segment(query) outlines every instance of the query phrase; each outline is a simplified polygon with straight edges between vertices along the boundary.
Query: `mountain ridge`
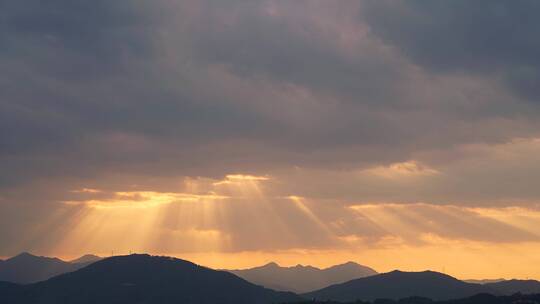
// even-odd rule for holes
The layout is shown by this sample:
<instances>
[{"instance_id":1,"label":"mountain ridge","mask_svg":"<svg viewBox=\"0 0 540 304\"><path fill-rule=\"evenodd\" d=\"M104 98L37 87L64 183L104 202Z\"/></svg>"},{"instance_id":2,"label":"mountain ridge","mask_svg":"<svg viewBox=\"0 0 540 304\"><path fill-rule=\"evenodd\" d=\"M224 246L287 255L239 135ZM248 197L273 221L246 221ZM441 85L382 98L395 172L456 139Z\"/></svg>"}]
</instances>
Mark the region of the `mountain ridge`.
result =
<instances>
[{"instance_id":1,"label":"mountain ridge","mask_svg":"<svg viewBox=\"0 0 540 304\"><path fill-rule=\"evenodd\" d=\"M496 283L504 281L507 279L501 278L497 279L467 279L461 280L468 283L481 284Z\"/></svg>"},{"instance_id":2,"label":"mountain ridge","mask_svg":"<svg viewBox=\"0 0 540 304\"><path fill-rule=\"evenodd\" d=\"M540 282L533 280L508 280L492 283L479 284L466 282L443 273L433 271L407 272L395 270L390 272L353 280L340 284L336 284L311 292L302 295L306 297L321 300L348 301L361 300L371 301L378 298L399 299L411 297L423 297L435 300L449 300L468 297L484 293L495 295L511 295L516 293L529 294L540 293Z\"/></svg>"},{"instance_id":3,"label":"mountain ridge","mask_svg":"<svg viewBox=\"0 0 540 304\"><path fill-rule=\"evenodd\" d=\"M302 293L322 288L329 285L348 281L355 278L364 277L376 274L378 273L371 268L354 262L348 262L325 268L319 268L309 265L298 264L294 266L285 267L281 266L274 262L270 262L264 265L246 269L240 269L226 270L249 281L272 289Z\"/></svg>"},{"instance_id":4,"label":"mountain ridge","mask_svg":"<svg viewBox=\"0 0 540 304\"><path fill-rule=\"evenodd\" d=\"M462 298L485 292L493 293L494 291L479 284L473 284L464 282L445 274L432 271L412 272L406 272L395 270L390 272L353 280L344 283L332 285L312 292L303 294L306 297L321 300L349 301L360 300L366 300L371 301L379 298L398 299L416 296L430 298L436 300L447 300L455 298Z\"/></svg>"},{"instance_id":5,"label":"mountain ridge","mask_svg":"<svg viewBox=\"0 0 540 304\"><path fill-rule=\"evenodd\" d=\"M69 263L75 264L86 263L91 263L96 262L104 258L101 257L96 255L90 254L86 254L74 260L70 260Z\"/></svg>"},{"instance_id":6,"label":"mountain ridge","mask_svg":"<svg viewBox=\"0 0 540 304\"><path fill-rule=\"evenodd\" d=\"M335 284L310 292L299 295L289 292L282 292L269 289L239 277L227 271L215 270L176 258L143 254L104 258L80 269L62 274L41 282L24 285L0 281L0 303L20 304L89 303L196 303L202 304L219 303L249 303L266 304L278 302L300 301L307 299L342 301L371 301L378 299L430 298L436 301L464 298L487 293L497 296L517 294L529 294L540 293L540 282L533 280L509 280L500 282L481 284L467 283L446 274L432 271L406 272L397 270ZM300 270L309 273L357 268L357 263L345 263L322 269L307 265L283 267L273 262L252 269L274 270L279 273L285 270L295 273ZM37 257L26 252L10 259L12 261L42 261L68 263L56 258ZM122 302L114 302L114 299L122 299Z\"/></svg>"},{"instance_id":7,"label":"mountain ridge","mask_svg":"<svg viewBox=\"0 0 540 304\"><path fill-rule=\"evenodd\" d=\"M523 280L513 279L511 280L506 280L498 282L488 283L484 284L484 286L494 289L501 293L509 295L510 294L518 293L531 294L536 293L540 293L540 282L535 280Z\"/></svg>"},{"instance_id":8,"label":"mountain ridge","mask_svg":"<svg viewBox=\"0 0 540 304\"><path fill-rule=\"evenodd\" d=\"M0 281L4 281L21 284L30 284L49 279L55 276L65 273L74 271L84 267L94 262L92 259L98 256L86 255L78 259L73 262L68 262L55 257L50 257L34 255L28 252L23 252L1 262L0 263Z\"/></svg>"},{"instance_id":9,"label":"mountain ridge","mask_svg":"<svg viewBox=\"0 0 540 304\"><path fill-rule=\"evenodd\" d=\"M6 302L6 296L10 299L9 303L20 304L41 303L39 304L74 303L82 304L99 303L107 304L120 303L192 303L206 304L231 303L247 303L262 304L302 300L299 296L292 293L274 291L248 282L228 272L214 270L183 260L167 257L144 255L127 255L107 258L94 263L84 268L57 276L48 280L20 287L14 286L15 291L0 295L0 302Z\"/></svg>"},{"instance_id":10,"label":"mountain ridge","mask_svg":"<svg viewBox=\"0 0 540 304\"><path fill-rule=\"evenodd\" d=\"M5 281L22 284L31 283L47 279L60 274L74 270L75 266L69 263L56 258L46 257L33 255L27 252L23 252L0 263L0 281Z\"/></svg>"}]
</instances>

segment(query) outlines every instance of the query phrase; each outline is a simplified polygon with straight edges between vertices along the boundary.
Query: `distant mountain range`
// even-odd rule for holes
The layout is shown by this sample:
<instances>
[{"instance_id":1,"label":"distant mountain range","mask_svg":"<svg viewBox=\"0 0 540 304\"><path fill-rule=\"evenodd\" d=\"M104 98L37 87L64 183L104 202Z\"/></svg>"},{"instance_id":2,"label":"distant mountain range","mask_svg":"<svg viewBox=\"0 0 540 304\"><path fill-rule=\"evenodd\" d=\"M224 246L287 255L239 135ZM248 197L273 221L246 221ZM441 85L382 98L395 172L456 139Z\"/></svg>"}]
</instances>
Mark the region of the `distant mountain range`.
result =
<instances>
[{"instance_id":1,"label":"distant mountain range","mask_svg":"<svg viewBox=\"0 0 540 304\"><path fill-rule=\"evenodd\" d=\"M310 266L299 265L292 267L282 267L277 264L272 262L263 266L241 270L227 270L253 283L277 290L286 291L291 291L299 293L303 293L325 287L333 284L342 283L353 279L365 277L377 274L376 271L366 266L351 262L322 269Z\"/></svg>"},{"instance_id":2,"label":"distant mountain range","mask_svg":"<svg viewBox=\"0 0 540 304\"><path fill-rule=\"evenodd\" d=\"M23 286L6 283L0 284L0 303L21 304L29 304L33 303L48 304L74 303L81 304L98 303L102 304L137 303L172 303L223 304L263 304L291 302L302 300L297 294L286 292L277 292L248 282L228 272L209 269L183 260L167 257L160 257L145 255L128 255L108 258L94 263L82 269L61 275L45 281Z\"/></svg>"},{"instance_id":3,"label":"distant mountain range","mask_svg":"<svg viewBox=\"0 0 540 304\"><path fill-rule=\"evenodd\" d=\"M280 303L304 301L314 299L318 301L372 301L376 299L401 299L414 297L414 300L402 300L400 304L431 303L420 298L428 298L441 301L464 298L462 302L452 303L484 303L495 304L500 302L480 302L487 299L505 302L505 298L471 297L478 294L509 295L518 293L529 294L540 293L540 282L532 280L506 280L483 284L469 283L438 272L406 272L396 271L380 274L369 268L351 262L324 269L307 266L281 267L274 263L246 270L217 271L175 258L144 255L119 256L102 259L96 256L88 255L67 263L55 258L40 257L24 253L0 263L0 279L8 282L0 282L0 303L18 304L81 303L127 304L136 303L191 303L195 304L224 303ZM269 286L273 284L283 290L305 290L326 282L335 282L369 274L370 276L350 280L298 295L291 292L276 291L259 285ZM60 272L64 273L37 283L14 284L14 282L37 281ZM234 272L244 276L247 280L240 278Z\"/></svg>"},{"instance_id":4,"label":"distant mountain range","mask_svg":"<svg viewBox=\"0 0 540 304\"><path fill-rule=\"evenodd\" d=\"M395 271L387 273L353 280L340 284L333 285L316 291L304 294L303 296L310 299L325 300L344 301L365 300L369 301L382 298L391 299L398 299L416 296L424 297L436 300L445 300L469 297L476 294L485 293L496 295L507 295L519 292L524 293L540 293L540 282L536 281L530 281L514 280L483 284L476 284L464 282L445 274L430 271L420 272L408 272Z\"/></svg>"},{"instance_id":5,"label":"distant mountain range","mask_svg":"<svg viewBox=\"0 0 540 304\"><path fill-rule=\"evenodd\" d=\"M495 294L510 295L516 293L531 294L536 293L540 293L540 282L535 280L512 280L507 280L493 283L483 284L489 288L496 290Z\"/></svg>"},{"instance_id":6,"label":"distant mountain range","mask_svg":"<svg viewBox=\"0 0 540 304\"><path fill-rule=\"evenodd\" d=\"M532 294L528 295L520 294L516 294L508 296L497 296L483 293L485 294L480 294L469 297L451 300L439 301L435 301L431 299L419 297L415 297L403 298L398 300L386 299L379 299L375 301L365 301L343 302L308 300L294 304L373 304L447 304L540 304L540 294Z\"/></svg>"},{"instance_id":7,"label":"distant mountain range","mask_svg":"<svg viewBox=\"0 0 540 304\"><path fill-rule=\"evenodd\" d=\"M74 260L69 261L70 263L75 264L87 264L95 262L101 260L102 258L98 256L90 254L86 254Z\"/></svg>"},{"instance_id":8,"label":"distant mountain range","mask_svg":"<svg viewBox=\"0 0 540 304\"><path fill-rule=\"evenodd\" d=\"M92 255L86 255L76 260L69 262L63 261L57 258L53 258L37 256L27 253L21 253L21 254L1 262L0 263L0 281L6 281L15 283L26 284L45 280L63 273L74 271L84 267L102 258Z\"/></svg>"},{"instance_id":9,"label":"distant mountain range","mask_svg":"<svg viewBox=\"0 0 540 304\"><path fill-rule=\"evenodd\" d=\"M464 282L478 284L482 284L495 283L499 282L506 281L506 279L501 278L499 279L473 279L463 280Z\"/></svg>"}]
</instances>

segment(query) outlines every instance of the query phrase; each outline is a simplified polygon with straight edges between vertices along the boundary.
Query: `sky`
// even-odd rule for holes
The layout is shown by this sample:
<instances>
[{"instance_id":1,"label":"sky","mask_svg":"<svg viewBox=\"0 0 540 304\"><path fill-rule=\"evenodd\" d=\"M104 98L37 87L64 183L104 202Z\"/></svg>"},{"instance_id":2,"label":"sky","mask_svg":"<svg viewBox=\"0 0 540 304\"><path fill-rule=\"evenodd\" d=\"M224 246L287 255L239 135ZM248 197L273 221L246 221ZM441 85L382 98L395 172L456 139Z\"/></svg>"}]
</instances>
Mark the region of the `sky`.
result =
<instances>
[{"instance_id":1,"label":"sky","mask_svg":"<svg viewBox=\"0 0 540 304\"><path fill-rule=\"evenodd\" d=\"M284 265L309 264L323 267L352 260L382 271L432 269L463 278L540 278L540 53L540 2L532 0L422 1L347 1L69 0L0 0L0 257L8 257L23 251L68 258L88 253L106 255L139 252L177 256L216 268L245 268L273 261Z\"/></svg>"}]
</instances>

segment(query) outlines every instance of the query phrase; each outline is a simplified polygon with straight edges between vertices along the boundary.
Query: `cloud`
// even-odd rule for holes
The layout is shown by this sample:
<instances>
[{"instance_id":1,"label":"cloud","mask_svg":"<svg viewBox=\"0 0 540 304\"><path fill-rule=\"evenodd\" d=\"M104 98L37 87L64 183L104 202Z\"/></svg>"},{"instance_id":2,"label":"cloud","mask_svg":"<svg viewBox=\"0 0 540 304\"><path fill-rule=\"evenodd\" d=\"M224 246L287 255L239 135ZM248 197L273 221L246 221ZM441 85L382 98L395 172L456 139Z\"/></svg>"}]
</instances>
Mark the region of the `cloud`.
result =
<instances>
[{"instance_id":1,"label":"cloud","mask_svg":"<svg viewBox=\"0 0 540 304\"><path fill-rule=\"evenodd\" d=\"M473 3L466 1L453 1L449 3L426 3L422 1L412 1L396 3L392 1L365 1L362 8L363 16L370 26L373 34L390 43L424 67L437 72L451 73L480 74L500 79L520 96L527 98L534 102L538 101L538 87L540 63L536 55L540 49L540 43L537 37L538 20L536 12L540 7L536 1L522 1L518 3L511 3L503 1L477 1Z\"/></svg>"},{"instance_id":2,"label":"cloud","mask_svg":"<svg viewBox=\"0 0 540 304\"><path fill-rule=\"evenodd\" d=\"M67 177L99 176L111 170L133 174L203 176L218 177L235 171L262 175L271 168L296 166L338 168L403 162L419 151L437 149L475 142L495 142L537 135L538 123L515 115L530 113L530 109L514 103L515 97L488 78L475 74L454 76L431 70L420 70L407 54L393 48L376 35L377 25L363 20L366 3L359 7L351 4L330 5L324 2L294 3L261 2L248 5L222 5L204 2L155 1L151 5L140 2L98 2L92 5L59 0L44 4L33 2L25 6L8 0L3 14L8 26L2 28L1 38L11 47L1 54L7 71L2 79L2 163L11 173L0 177L0 184L8 186L46 176Z\"/></svg>"},{"instance_id":3,"label":"cloud","mask_svg":"<svg viewBox=\"0 0 540 304\"><path fill-rule=\"evenodd\" d=\"M430 176L440 174L437 170L424 166L415 161L407 161L409 162L395 163L388 166L381 166L365 170L363 171L366 173L381 177L392 179L395 178L405 178L423 176Z\"/></svg>"},{"instance_id":4,"label":"cloud","mask_svg":"<svg viewBox=\"0 0 540 304\"><path fill-rule=\"evenodd\" d=\"M535 30L537 3L524 1L518 3L453 1L448 3L365 1L358 3L256 1L248 3L233 1L95 1L61 0L24 2L9 0L0 3L0 66L0 168L0 244L4 254L30 246L42 250L54 250L45 244L63 241L61 250L70 251L77 247L108 252L110 245L179 252L210 251L236 252L247 251L314 250L416 246L439 240L499 243L537 241L530 229L492 214L521 207L519 216L534 217L540 196L537 187L539 122L537 118L538 46ZM141 237L117 242L116 236L123 236L134 219L141 218ZM77 242L77 235L102 235L113 230L106 241ZM392 234L401 224L410 229L407 235ZM153 210L144 217L135 206L143 205ZM39 234L46 227L52 236L39 241ZM500 235L475 227L476 221ZM158 221L157 229L142 230ZM371 209L349 208L368 204ZM412 225L413 217L421 220L419 225ZM473 208L487 208L487 215Z\"/></svg>"}]
</instances>

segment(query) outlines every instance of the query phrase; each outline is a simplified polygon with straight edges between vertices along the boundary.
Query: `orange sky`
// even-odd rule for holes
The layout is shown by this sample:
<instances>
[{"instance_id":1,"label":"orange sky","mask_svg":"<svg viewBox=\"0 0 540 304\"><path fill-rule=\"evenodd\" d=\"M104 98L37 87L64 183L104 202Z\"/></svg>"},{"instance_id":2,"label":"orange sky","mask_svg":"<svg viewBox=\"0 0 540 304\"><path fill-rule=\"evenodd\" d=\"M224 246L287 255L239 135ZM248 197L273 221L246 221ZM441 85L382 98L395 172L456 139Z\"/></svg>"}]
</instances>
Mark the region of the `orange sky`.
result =
<instances>
[{"instance_id":1,"label":"orange sky","mask_svg":"<svg viewBox=\"0 0 540 304\"><path fill-rule=\"evenodd\" d=\"M445 272L462 279L501 278L540 278L540 260L539 251L540 211L519 207L473 207L419 203L400 204L390 203L366 203L342 205L308 199L299 196L275 197L266 194L270 190L266 185L275 179L269 176L228 175L222 180L185 180L185 192L166 192L140 191L111 193L104 198L100 189L83 188L71 192L84 194L84 199L76 201L64 201L64 206L38 227L34 233L37 237L44 229L59 233L54 243L35 248L41 253L70 259L86 253L96 253L104 256L134 252L144 252L181 257L214 268L247 268L273 261L283 265L307 264L324 267L348 261L354 261L372 267L381 272L397 269L415 271L430 269ZM21 243L30 242L33 236L27 236ZM374 169L378 175L382 169Z\"/></svg>"}]
</instances>

